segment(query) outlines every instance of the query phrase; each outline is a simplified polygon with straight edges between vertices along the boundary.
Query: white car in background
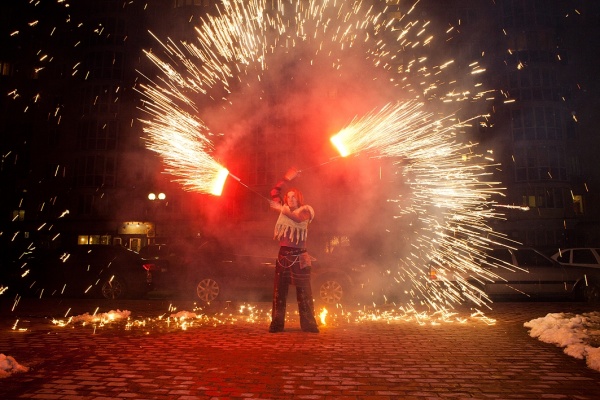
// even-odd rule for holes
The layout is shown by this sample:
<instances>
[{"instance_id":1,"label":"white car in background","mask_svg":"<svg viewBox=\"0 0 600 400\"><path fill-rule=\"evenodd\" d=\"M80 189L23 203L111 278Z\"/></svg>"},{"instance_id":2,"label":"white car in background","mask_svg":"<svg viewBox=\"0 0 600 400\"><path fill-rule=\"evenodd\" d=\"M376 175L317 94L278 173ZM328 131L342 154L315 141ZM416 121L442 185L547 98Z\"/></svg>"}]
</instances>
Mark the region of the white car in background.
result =
<instances>
[{"instance_id":1,"label":"white car in background","mask_svg":"<svg viewBox=\"0 0 600 400\"><path fill-rule=\"evenodd\" d=\"M563 249L556 253L551 258L563 265L569 265L587 267L600 268L600 248L569 248L567 249Z\"/></svg>"},{"instance_id":2,"label":"white car in background","mask_svg":"<svg viewBox=\"0 0 600 400\"><path fill-rule=\"evenodd\" d=\"M433 285L438 285L456 293L461 293L467 299L485 296L491 298L511 298L515 300L525 299L562 298L584 300L590 303L600 304L600 267L572 264L562 264L535 249L523 247L524 248L500 248L490 249L486 254L485 260L481 260L481 268L490 273L477 275L450 267L437 269L435 265L430 265L429 281ZM465 283L471 284L469 288Z\"/></svg>"}]
</instances>

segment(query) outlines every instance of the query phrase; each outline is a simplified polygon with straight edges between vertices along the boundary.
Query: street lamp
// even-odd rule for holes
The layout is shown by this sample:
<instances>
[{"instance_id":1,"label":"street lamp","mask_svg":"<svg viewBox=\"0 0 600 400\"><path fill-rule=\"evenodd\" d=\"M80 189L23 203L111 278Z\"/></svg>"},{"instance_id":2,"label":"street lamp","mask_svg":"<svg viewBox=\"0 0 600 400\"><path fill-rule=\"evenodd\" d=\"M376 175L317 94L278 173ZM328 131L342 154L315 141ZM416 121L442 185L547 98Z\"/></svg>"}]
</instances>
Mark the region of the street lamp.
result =
<instances>
[{"instance_id":1,"label":"street lamp","mask_svg":"<svg viewBox=\"0 0 600 400\"><path fill-rule=\"evenodd\" d=\"M149 227L151 233L148 234L148 237L155 237L156 235L156 228L157 222L154 220L157 218L156 207L159 205L154 205L156 206L152 206L152 214L151 219L152 217L153 221L149 223L151 224L151 228ZM148 194L148 199L152 202L159 200L157 201L162 201L166 200L166 194L162 192L161 192L157 194L152 192Z\"/></svg>"},{"instance_id":2,"label":"street lamp","mask_svg":"<svg viewBox=\"0 0 600 400\"><path fill-rule=\"evenodd\" d=\"M152 201L157 200L165 200L166 198L166 194L162 193L154 194L156 193L149 193L148 195L148 199Z\"/></svg>"}]
</instances>

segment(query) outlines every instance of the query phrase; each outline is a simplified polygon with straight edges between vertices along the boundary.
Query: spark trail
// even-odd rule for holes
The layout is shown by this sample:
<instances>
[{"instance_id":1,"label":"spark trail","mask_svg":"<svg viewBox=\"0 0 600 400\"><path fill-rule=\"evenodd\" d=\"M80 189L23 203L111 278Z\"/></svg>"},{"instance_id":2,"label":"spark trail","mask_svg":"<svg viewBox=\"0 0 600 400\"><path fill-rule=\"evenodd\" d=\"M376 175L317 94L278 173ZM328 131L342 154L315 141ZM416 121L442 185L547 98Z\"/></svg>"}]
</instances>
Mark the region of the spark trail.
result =
<instances>
[{"instance_id":1,"label":"spark trail","mask_svg":"<svg viewBox=\"0 0 600 400\"><path fill-rule=\"evenodd\" d=\"M210 133L207 127L197 118L169 101L169 95L155 86L140 85L142 89L151 102L147 103L144 110L153 116L152 124L148 121L142 121L147 123L146 133L148 134L148 148L161 155L166 166L165 171L175 176L174 180L180 183L185 189L218 195L220 194L219 176L226 169L217 162L211 155L214 145L209 139Z\"/></svg>"},{"instance_id":2,"label":"spark trail","mask_svg":"<svg viewBox=\"0 0 600 400\"><path fill-rule=\"evenodd\" d=\"M373 6L361 1L232 0L223 2L215 15L207 15L196 29L196 39L178 42L156 38L163 53L148 52L147 56L160 71L160 78L140 87L146 101L143 110L150 116L145 122L149 148L162 156L168 172L187 189L209 193L216 175L224 169L215 160L217 131L227 137L235 129L232 123L209 129L201 116L208 111L225 113L247 123L264 124L257 116L306 107L294 121L317 120L322 126L330 126L344 118L352 121L331 138L342 156L361 154L393 160L410 193L391 190L389 201L398 204L395 218L416 220L407 229L408 252L398 261L399 270L390 272L391 278L412 284L411 295L435 309L443 308L468 298L481 305L488 301L470 281L496 278L495 273L481 267L481 260L486 249L506 239L490 227L489 220L504 218L491 198L503 194L498 182L490 181L493 159L477 153L476 144L459 142L456 133L470 121L460 121L447 106L460 103L489 100L493 93L476 80L486 69L477 61L469 64L468 77L471 87L461 87L453 69L454 60L436 60L431 56L438 28L428 20L411 19L418 0L406 9ZM431 263L458 272L458 286L445 278L450 290L442 290L442 285L430 285L424 278ZM286 87L285 95L269 101L275 88ZM327 92L341 91L336 103L327 98ZM299 131L315 129L302 121ZM445 29L445 36L454 34L453 29Z\"/></svg>"},{"instance_id":3,"label":"spark trail","mask_svg":"<svg viewBox=\"0 0 600 400\"><path fill-rule=\"evenodd\" d=\"M492 196L502 196L501 183L488 180L491 164L484 162L483 156L472 153L475 145L455 142L455 130L463 124L451 122L455 118L451 115L442 120L434 120L431 114L424 111L422 103L411 101L387 105L360 118L356 119L331 138L342 156L363 152L373 153L377 157L402 157L404 181L412 189L409 201L403 201L399 198L388 200L400 203L398 219L404 216L416 216L419 222L412 225L416 239L412 244L418 251L401 260L403 267L397 271L400 275L397 280L411 280L415 289L421 292L433 309L439 309L446 301L459 302L465 297L481 306L490 300L472 281L498 280L502 278L492 269L487 269L482 266L486 250L495 245L506 245L507 239L489 226L489 221L503 218L503 214L496 212ZM424 283L418 279L426 271L423 265L429 265L439 271L438 282L433 283L433 288L444 286L444 290L432 290L430 282Z\"/></svg>"}]
</instances>

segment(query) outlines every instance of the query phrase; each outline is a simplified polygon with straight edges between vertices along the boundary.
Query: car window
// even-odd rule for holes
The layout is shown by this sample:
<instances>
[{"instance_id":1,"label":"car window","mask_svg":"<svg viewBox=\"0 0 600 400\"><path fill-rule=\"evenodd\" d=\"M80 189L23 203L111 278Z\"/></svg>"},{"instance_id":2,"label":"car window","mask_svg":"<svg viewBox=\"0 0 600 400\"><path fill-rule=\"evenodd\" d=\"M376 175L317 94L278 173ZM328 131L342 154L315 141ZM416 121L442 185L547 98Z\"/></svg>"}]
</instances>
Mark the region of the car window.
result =
<instances>
[{"instance_id":1,"label":"car window","mask_svg":"<svg viewBox=\"0 0 600 400\"><path fill-rule=\"evenodd\" d=\"M595 257L591 250L592 249L574 249L573 252L573 263L576 264L596 264L597 262Z\"/></svg>"},{"instance_id":2,"label":"car window","mask_svg":"<svg viewBox=\"0 0 600 400\"><path fill-rule=\"evenodd\" d=\"M521 249L514 252L519 266L552 266L553 262L542 255L530 249Z\"/></svg>"},{"instance_id":3,"label":"car window","mask_svg":"<svg viewBox=\"0 0 600 400\"><path fill-rule=\"evenodd\" d=\"M489 262L492 263L496 263L498 259L499 260L501 261L512 265L512 257L508 249L495 249L490 252L489 257Z\"/></svg>"},{"instance_id":4,"label":"car window","mask_svg":"<svg viewBox=\"0 0 600 400\"><path fill-rule=\"evenodd\" d=\"M225 249L219 242L213 240L209 240L201 244L198 249L203 255L215 255L221 253L229 253L233 250L229 249Z\"/></svg>"},{"instance_id":5,"label":"car window","mask_svg":"<svg viewBox=\"0 0 600 400\"><path fill-rule=\"evenodd\" d=\"M164 257L169 255L169 246L165 245L148 245L150 246L146 246L141 249L139 254L143 257L160 257L158 258Z\"/></svg>"},{"instance_id":6,"label":"car window","mask_svg":"<svg viewBox=\"0 0 600 400\"><path fill-rule=\"evenodd\" d=\"M562 251L557 258L557 261L563 263L569 263L570 261L570 256L571 250L565 250L567 251Z\"/></svg>"}]
</instances>

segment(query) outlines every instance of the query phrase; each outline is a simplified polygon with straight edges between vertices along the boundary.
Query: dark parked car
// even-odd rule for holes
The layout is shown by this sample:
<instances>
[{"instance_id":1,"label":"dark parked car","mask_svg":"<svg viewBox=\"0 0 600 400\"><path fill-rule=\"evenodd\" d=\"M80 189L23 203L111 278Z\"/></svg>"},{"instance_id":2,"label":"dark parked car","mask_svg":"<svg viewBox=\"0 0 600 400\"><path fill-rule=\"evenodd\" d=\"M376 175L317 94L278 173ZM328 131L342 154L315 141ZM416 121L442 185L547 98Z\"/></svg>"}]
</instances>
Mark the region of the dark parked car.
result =
<instances>
[{"instance_id":1,"label":"dark parked car","mask_svg":"<svg viewBox=\"0 0 600 400\"><path fill-rule=\"evenodd\" d=\"M255 300L265 300L272 294L274 273L275 259L274 255L264 256L248 255L236 249L222 245L219 241L210 239L193 244L182 245L159 244L146 246L140 250L140 255L149 263L154 264L154 281L156 290L184 297L192 296L204 302L210 302L214 300L227 300L243 297Z\"/></svg>"},{"instance_id":2,"label":"dark parked car","mask_svg":"<svg viewBox=\"0 0 600 400\"><path fill-rule=\"evenodd\" d=\"M217 240L211 239L195 245L171 245L165 244L148 246L141 249L139 254L146 260L156 266L155 277L155 286L157 290L184 297L192 296L206 302L217 300L243 299L248 300L271 301L277 248L243 251L240 247L227 247ZM327 304L335 304L352 300L358 297L372 296L377 290L377 284L382 281L382 272L374 272L373 264L360 261L346 250L338 253L320 257L312 264L312 290L316 301ZM294 288L290 288L291 296L295 293Z\"/></svg>"},{"instance_id":3,"label":"dark parked car","mask_svg":"<svg viewBox=\"0 0 600 400\"><path fill-rule=\"evenodd\" d=\"M152 264L145 261L136 253L119 246L97 245L79 245L50 249L37 249L25 252L16 260L12 262L13 268L8 286L19 292L22 296L37 296L92 297L112 299L143 296L151 289L152 281Z\"/></svg>"},{"instance_id":4,"label":"dark parked car","mask_svg":"<svg viewBox=\"0 0 600 400\"><path fill-rule=\"evenodd\" d=\"M339 246L334 248L331 253L320 256L313 269L312 282L313 293L316 299L326 304L333 304L353 302L359 302L367 304L381 304L392 301L397 301L410 286L410 282L402 282L397 273L399 268L397 264L381 256L365 255L360 247L352 246Z\"/></svg>"},{"instance_id":5,"label":"dark parked car","mask_svg":"<svg viewBox=\"0 0 600 400\"><path fill-rule=\"evenodd\" d=\"M487 254L486 259L481 261L481 267L490 273L487 277L471 276L464 271L457 270L450 267L436 270L430 270L430 279L444 282L458 291L469 291L471 296L477 296L477 290L492 298L497 297L524 298L561 298L580 299L595 303L600 302L600 269L590 267L564 266L534 249L530 248L511 249L507 248L492 249ZM471 290L463 284L468 281L476 290Z\"/></svg>"},{"instance_id":6,"label":"dark parked car","mask_svg":"<svg viewBox=\"0 0 600 400\"><path fill-rule=\"evenodd\" d=\"M174 272L178 272L187 265L193 262L194 249L189 246L162 244L152 244L141 248L139 254L143 259L153 264L158 273L165 273L160 279L171 279L172 274L174 280L177 274L173 274Z\"/></svg>"}]
</instances>

